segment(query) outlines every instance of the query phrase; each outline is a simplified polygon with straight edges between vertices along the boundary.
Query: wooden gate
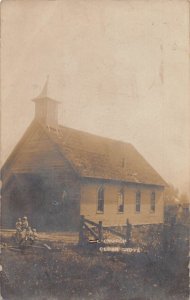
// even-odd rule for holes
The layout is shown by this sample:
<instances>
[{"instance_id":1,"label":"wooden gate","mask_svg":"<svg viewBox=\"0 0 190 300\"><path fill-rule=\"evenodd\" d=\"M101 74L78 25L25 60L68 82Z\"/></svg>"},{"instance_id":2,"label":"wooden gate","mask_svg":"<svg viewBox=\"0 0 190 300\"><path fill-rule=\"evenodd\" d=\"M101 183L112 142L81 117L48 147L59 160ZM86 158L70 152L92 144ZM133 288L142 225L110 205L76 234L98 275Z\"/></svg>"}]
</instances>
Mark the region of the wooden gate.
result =
<instances>
[{"instance_id":1,"label":"wooden gate","mask_svg":"<svg viewBox=\"0 0 190 300\"><path fill-rule=\"evenodd\" d=\"M114 228L112 227L103 226L102 220L97 223L86 218L82 215L81 217L80 215L80 222L79 239L79 243L80 245L84 245L90 243L97 243L105 245L106 244L106 240L104 238L106 232L110 232L113 236L118 237L123 240L123 243L127 246L129 245L131 238L131 233L132 227L128 220L129 219L127 219L125 227L125 231L124 233L120 232Z\"/></svg>"}]
</instances>

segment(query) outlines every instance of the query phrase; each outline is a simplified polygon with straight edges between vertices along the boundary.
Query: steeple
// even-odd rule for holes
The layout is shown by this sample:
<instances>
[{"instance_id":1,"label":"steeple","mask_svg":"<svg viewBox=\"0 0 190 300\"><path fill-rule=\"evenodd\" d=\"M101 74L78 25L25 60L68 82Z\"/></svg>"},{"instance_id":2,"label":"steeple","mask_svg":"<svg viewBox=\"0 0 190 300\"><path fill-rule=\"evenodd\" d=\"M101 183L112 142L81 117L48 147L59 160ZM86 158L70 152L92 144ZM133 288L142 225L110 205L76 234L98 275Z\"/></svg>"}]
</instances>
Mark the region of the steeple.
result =
<instances>
[{"instance_id":1,"label":"steeple","mask_svg":"<svg viewBox=\"0 0 190 300\"><path fill-rule=\"evenodd\" d=\"M50 75L48 75L45 83L39 96L37 97L40 98L47 97L48 91L49 76Z\"/></svg>"},{"instance_id":2,"label":"steeple","mask_svg":"<svg viewBox=\"0 0 190 300\"><path fill-rule=\"evenodd\" d=\"M38 97L37 97L31 101L35 102L35 119L46 125L51 127L56 128L58 127L58 104L61 102L52 99L49 97L48 96L48 83L49 79L47 76L47 79L41 92Z\"/></svg>"}]
</instances>

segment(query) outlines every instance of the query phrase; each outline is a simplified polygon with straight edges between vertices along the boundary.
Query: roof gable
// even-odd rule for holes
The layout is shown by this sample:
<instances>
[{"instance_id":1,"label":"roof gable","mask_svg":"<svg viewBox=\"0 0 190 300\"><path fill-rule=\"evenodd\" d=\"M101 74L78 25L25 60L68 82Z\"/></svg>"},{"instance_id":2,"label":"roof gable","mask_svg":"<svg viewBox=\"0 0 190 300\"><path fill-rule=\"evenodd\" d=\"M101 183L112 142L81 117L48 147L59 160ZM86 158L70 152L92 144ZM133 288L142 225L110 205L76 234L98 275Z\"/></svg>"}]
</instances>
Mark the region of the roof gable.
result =
<instances>
[{"instance_id":1,"label":"roof gable","mask_svg":"<svg viewBox=\"0 0 190 300\"><path fill-rule=\"evenodd\" d=\"M41 126L39 122L33 121L24 134L3 166L1 170L1 175L3 182L3 186L5 187L11 177L13 173L31 173L46 172L50 169L55 167L63 170L68 176L72 173L76 173L69 161L64 157L63 158L63 153L59 151L59 147L52 141L43 126Z\"/></svg>"}]
</instances>

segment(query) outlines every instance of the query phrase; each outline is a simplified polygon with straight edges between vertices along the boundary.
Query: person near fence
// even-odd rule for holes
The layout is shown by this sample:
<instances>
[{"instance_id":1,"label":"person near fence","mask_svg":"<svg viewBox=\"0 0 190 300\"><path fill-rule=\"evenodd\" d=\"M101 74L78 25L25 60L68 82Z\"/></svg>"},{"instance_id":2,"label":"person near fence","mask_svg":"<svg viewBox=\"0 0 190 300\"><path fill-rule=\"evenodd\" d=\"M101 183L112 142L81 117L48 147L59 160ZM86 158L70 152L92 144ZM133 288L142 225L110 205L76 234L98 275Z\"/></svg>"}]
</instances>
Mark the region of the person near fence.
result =
<instances>
[{"instance_id":1,"label":"person near fence","mask_svg":"<svg viewBox=\"0 0 190 300\"><path fill-rule=\"evenodd\" d=\"M19 240L20 234L22 230L22 222L21 218L18 218L18 219L15 226L16 228L16 239Z\"/></svg>"},{"instance_id":2,"label":"person near fence","mask_svg":"<svg viewBox=\"0 0 190 300\"><path fill-rule=\"evenodd\" d=\"M28 229L29 226L27 217L25 215L22 219L22 230L27 229Z\"/></svg>"},{"instance_id":3,"label":"person near fence","mask_svg":"<svg viewBox=\"0 0 190 300\"><path fill-rule=\"evenodd\" d=\"M17 231L21 231L22 225L22 223L21 218L18 218L18 219L15 226Z\"/></svg>"}]
</instances>

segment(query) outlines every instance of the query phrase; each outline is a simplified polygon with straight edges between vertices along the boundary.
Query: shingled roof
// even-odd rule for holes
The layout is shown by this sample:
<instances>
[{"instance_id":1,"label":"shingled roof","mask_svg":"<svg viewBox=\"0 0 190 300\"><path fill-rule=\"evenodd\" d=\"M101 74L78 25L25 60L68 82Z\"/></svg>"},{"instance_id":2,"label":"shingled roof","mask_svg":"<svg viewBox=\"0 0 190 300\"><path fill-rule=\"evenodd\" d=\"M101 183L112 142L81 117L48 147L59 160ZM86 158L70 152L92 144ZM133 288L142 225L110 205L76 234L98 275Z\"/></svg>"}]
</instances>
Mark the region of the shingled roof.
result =
<instances>
[{"instance_id":1,"label":"shingled roof","mask_svg":"<svg viewBox=\"0 0 190 300\"><path fill-rule=\"evenodd\" d=\"M153 168L131 144L99 136L67 127L59 126L58 130L49 127L45 127L45 130L49 137L56 145L61 153L68 159L79 176L85 178L91 178L111 180L117 180L121 181L156 185L163 186L167 185L165 181L161 177Z\"/></svg>"}]
</instances>

